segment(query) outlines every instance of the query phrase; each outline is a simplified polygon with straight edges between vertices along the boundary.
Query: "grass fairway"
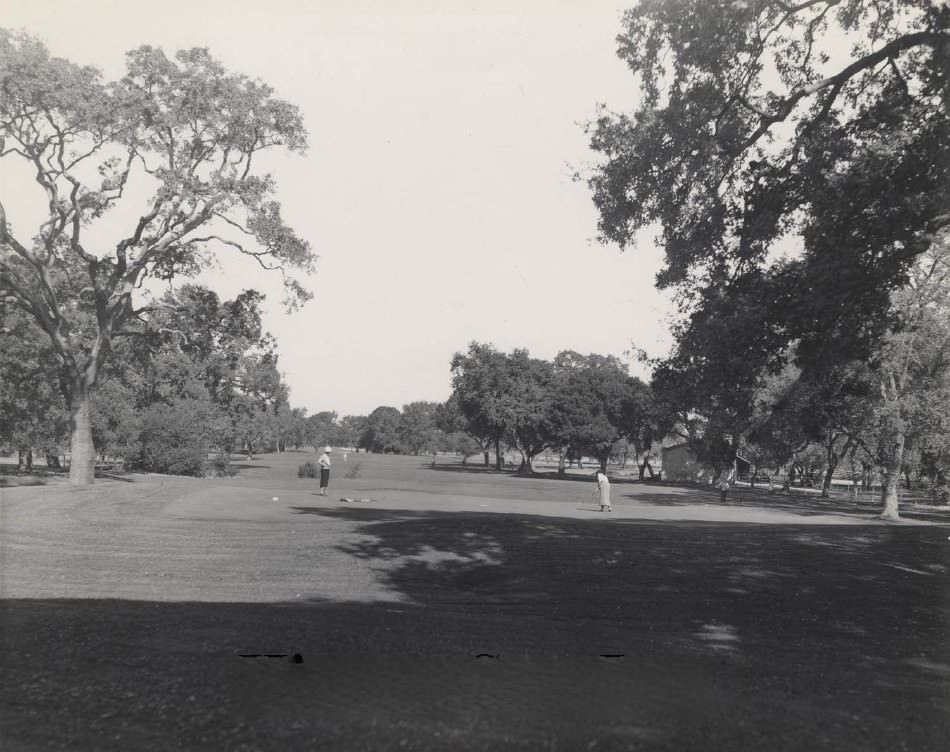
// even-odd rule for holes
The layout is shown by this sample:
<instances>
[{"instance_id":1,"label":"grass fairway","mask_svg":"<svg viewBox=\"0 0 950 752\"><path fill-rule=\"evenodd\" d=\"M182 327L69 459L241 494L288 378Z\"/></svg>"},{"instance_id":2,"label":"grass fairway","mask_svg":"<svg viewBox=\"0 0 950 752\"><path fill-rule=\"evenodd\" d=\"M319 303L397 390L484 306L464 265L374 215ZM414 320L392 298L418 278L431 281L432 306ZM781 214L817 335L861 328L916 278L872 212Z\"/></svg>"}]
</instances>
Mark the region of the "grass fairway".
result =
<instances>
[{"instance_id":1,"label":"grass fairway","mask_svg":"<svg viewBox=\"0 0 950 752\"><path fill-rule=\"evenodd\" d=\"M296 479L296 466L312 456L294 452L245 462L235 478L104 480L85 490L58 485L0 489L2 672L0 684L0 747L5 750L92 749L341 749L758 750L765 749L950 750L950 528L938 518L882 525L871 507L739 492L723 507L714 492L641 484L614 484L614 513L597 513L591 482L528 479L447 465L432 468L424 458L337 455L328 498L317 496L315 481Z\"/></svg>"}]
</instances>

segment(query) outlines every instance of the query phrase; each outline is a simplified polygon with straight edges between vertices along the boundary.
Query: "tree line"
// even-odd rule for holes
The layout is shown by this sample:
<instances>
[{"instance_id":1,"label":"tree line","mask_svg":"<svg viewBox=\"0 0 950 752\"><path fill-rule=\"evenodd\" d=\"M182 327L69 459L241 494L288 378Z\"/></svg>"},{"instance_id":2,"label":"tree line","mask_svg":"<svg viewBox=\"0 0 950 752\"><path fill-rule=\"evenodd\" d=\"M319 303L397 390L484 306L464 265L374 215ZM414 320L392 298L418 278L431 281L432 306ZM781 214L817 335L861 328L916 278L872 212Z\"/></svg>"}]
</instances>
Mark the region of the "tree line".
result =
<instances>
[{"instance_id":1,"label":"tree line","mask_svg":"<svg viewBox=\"0 0 950 752\"><path fill-rule=\"evenodd\" d=\"M465 352L456 353L451 362L453 392L446 402L419 401L396 407L381 405L365 416L349 415L339 419L336 412L322 412L302 419L299 425L299 443L343 445L378 453L417 454L448 452L460 455L465 463L472 456L482 454L484 463L503 469L505 453L513 451L521 456L520 471L534 473L533 460L544 451L557 452L562 465L586 457L596 457L604 468L612 457L636 458L641 474L654 472L649 460L664 429L649 386L628 373L625 364L616 357L563 351L551 361L531 357L525 348L506 353L489 344L472 342Z\"/></svg>"},{"instance_id":2,"label":"tree line","mask_svg":"<svg viewBox=\"0 0 950 752\"><path fill-rule=\"evenodd\" d=\"M98 460L121 458L127 466L149 471L192 475L206 473L209 452L218 454L212 466L224 472L231 453L282 450L292 437L296 412L288 404L289 391L278 369L276 342L262 329L260 307L264 297L251 289L230 300L221 300L212 290L194 284L165 295L151 312L138 318L113 339L111 357L103 362L88 412L93 445ZM62 391L61 362L47 336L27 317L15 309L3 311L3 327L0 331L0 443L18 451L21 466L30 469L33 449L41 449L49 466L57 467L62 448L70 444L70 415L67 395Z\"/></svg>"},{"instance_id":3,"label":"tree line","mask_svg":"<svg viewBox=\"0 0 950 752\"><path fill-rule=\"evenodd\" d=\"M667 257L656 284L674 295L680 314L672 353L654 364L654 383L677 412L682 432L697 452L716 465L728 464L740 449L771 463L802 455L808 445L824 453L828 474L847 455L881 470L883 517L897 518L899 480L913 470L927 475L936 487L946 487L948 446L947 244L950 225L950 6L937 0L809 0L805 2L644 0L625 13L617 51L634 76L640 96L633 112L602 111L588 129L598 162L586 176L599 216L601 241L633 248L644 230L654 232Z\"/></svg>"}]
</instances>

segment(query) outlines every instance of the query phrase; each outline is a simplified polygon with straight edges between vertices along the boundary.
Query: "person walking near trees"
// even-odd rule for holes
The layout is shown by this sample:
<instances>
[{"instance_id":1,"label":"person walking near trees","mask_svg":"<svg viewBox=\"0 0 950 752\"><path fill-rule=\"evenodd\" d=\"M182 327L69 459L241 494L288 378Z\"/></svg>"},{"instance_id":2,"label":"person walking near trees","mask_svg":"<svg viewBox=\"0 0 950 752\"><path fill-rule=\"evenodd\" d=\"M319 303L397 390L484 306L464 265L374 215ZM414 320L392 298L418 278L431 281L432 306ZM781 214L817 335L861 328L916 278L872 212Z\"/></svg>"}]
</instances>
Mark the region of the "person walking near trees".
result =
<instances>
[{"instance_id":1,"label":"person walking near trees","mask_svg":"<svg viewBox=\"0 0 950 752\"><path fill-rule=\"evenodd\" d=\"M329 479L331 462L329 456L331 452L331 447L326 446L323 453L318 461L320 468L320 495L326 496Z\"/></svg>"},{"instance_id":2,"label":"person walking near trees","mask_svg":"<svg viewBox=\"0 0 950 752\"><path fill-rule=\"evenodd\" d=\"M600 511L612 511L610 496L610 484L607 475L599 469L595 474L600 500Z\"/></svg>"},{"instance_id":3,"label":"person walking near trees","mask_svg":"<svg viewBox=\"0 0 950 752\"><path fill-rule=\"evenodd\" d=\"M720 493L720 503L726 503L729 490L731 485L732 473L724 471L720 475L718 486Z\"/></svg>"}]
</instances>

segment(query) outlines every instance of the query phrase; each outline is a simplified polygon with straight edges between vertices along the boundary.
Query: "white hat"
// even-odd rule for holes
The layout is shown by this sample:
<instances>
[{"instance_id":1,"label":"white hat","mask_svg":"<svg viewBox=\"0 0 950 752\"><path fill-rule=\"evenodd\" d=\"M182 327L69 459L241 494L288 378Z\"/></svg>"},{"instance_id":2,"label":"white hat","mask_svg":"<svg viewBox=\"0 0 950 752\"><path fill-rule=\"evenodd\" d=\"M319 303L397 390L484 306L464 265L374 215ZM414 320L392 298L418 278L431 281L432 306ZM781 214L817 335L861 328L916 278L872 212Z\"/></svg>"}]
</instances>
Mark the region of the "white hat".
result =
<instances>
[{"instance_id":1,"label":"white hat","mask_svg":"<svg viewBox=\"0 0 950 752\"><path fill-rule=\"evenodd\" d=\"M326 446L323 452L330 453L332 450L330 446Z\"/></svg>"}]
</instances>

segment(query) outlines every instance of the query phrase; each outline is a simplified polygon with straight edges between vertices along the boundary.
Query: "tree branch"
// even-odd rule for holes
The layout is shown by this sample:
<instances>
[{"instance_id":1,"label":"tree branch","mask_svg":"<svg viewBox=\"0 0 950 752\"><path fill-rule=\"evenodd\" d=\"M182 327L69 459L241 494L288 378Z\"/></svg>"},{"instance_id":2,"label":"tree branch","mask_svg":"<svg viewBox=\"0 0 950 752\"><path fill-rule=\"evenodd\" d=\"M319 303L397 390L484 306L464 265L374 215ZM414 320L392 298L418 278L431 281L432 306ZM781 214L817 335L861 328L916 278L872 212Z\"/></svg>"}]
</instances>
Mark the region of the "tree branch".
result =
<instances>
[{"instance_id":1,"label":"tree branch","mask_svg":"<svg viewBox=\"0 0 950 752\"><path fill-rule=\"evenodd\" d=\"M745 141L738 153L742 153L757 142L774 124L784 121L792 113L799 101L824 89L831 87L834 96L828 98L822 110L827 113L844 84L858 73L902 52L921 45L935 45L948 39L948 35L935 32L923 31L903 36L847 66L836 74L810 85L801 88L787 96L772 113L764 116L761 123Z\"/></svg>"}]
</instances>

